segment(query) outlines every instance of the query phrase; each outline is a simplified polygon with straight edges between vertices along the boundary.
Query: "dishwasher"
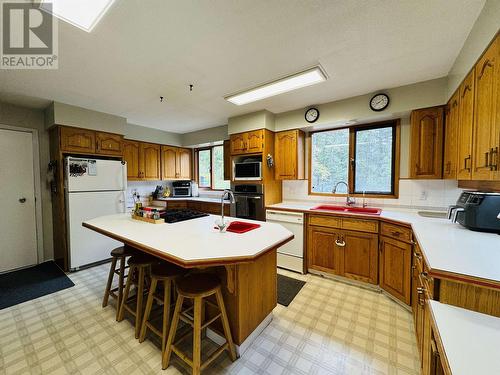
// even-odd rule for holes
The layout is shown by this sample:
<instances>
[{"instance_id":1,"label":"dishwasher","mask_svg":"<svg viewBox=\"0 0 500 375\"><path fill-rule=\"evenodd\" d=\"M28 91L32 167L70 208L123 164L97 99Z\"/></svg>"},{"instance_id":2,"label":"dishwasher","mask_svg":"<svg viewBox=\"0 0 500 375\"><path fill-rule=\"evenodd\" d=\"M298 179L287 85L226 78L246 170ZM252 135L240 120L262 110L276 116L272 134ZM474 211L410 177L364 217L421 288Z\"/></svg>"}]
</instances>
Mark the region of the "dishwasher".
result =
<instances>
[{"instance_id":1,"label":"dishwasher","mask_svg":"<svg viewBox=\"0 0 500 375\"><path fill-rule=\"evenodd\" d=\"M303 236L304 230L303 226L304 222L304 217L303 213L297 212L292 212L276 210L266 210L266 221L280 224L294 234L294 239L277 249L277 263L278 267L298 272L302 274L304 270L303 257Z\"/></svg>"}]
</instances>

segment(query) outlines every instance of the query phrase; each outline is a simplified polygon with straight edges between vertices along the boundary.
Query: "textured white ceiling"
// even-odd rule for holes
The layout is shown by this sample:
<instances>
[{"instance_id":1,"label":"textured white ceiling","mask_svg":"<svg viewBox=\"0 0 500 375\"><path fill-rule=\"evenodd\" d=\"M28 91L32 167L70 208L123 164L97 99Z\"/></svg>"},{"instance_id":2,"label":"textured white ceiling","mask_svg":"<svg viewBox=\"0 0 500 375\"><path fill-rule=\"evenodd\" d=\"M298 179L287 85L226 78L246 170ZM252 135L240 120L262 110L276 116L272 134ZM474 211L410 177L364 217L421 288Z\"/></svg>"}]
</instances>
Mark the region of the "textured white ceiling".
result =
<instances>
[{"instance_id":1,"label":"textured white ceiling","mask_svg":"<svg viewBox=\"0 0 500 375\"><path fill-rule=\"evenodd\" d=\"M40 108L53 100L126 117L130 123L181 133L224 124L228 117L263 109L277 113L314 104L322 103L447 75L485 1L481 0L252 0L116 0L115 5L90 34L65 23L59 22L59 69L54 71L0 71L0 98L11 102ZM225 101L224 96L308 67L320 62L331 78L326 82L239 107ZM166 102L159 103L159 95L166 97ZM194 84L193 92L188 91L190 82Z\"/></svg>"}]
</instances>

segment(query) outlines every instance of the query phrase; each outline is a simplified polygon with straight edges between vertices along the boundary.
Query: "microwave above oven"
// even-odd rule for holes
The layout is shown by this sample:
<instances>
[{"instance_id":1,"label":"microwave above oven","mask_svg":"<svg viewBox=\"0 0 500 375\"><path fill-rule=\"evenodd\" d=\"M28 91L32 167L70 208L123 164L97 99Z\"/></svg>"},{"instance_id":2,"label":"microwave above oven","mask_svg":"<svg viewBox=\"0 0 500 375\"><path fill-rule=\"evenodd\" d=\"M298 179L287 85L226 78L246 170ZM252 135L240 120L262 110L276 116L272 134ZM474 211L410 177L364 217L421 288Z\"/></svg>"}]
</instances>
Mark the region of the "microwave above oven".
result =
<instances>
[{"instance_id":1,"label":"microwave above oven","mask_svg":"<svg viewBox=\"0 0 500 375\"><path fill-rule=\"evenodd\" d=\"M233 166L233 172L234 180L262 180L262 162L258 161L245 161L243 162L235 162Z\"/></svg>"}]
</instances>

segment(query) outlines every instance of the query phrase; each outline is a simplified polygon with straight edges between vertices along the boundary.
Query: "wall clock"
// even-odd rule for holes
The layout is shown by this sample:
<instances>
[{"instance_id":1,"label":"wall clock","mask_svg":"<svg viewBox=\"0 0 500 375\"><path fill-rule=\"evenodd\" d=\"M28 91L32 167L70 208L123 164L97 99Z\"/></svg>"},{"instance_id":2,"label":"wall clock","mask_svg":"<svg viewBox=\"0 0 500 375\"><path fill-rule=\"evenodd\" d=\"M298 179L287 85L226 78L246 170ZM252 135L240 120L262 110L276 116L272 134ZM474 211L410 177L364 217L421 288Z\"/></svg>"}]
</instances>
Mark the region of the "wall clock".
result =
<instances>
[{"instance_id":1,"label":"wall clock","mask_svg":"<svg viewBox=\"0 0 500 375\"><path fill-rule=\"evenodd\" d=\"M379 94L374 95L371 99L369 104L371 109L374 111L383 111L389 104L389 96L383 93L379 93Z\"/></svg>"},{"instance_id":2,"label":"wall clock","mask_svg":"<svg viewBox=\"0 0 500 375\"><path fill-rule=\"evenodd\" d=\"M309 108L305 113L305 120L309 123L313 123L318 120L320 114L318 109L316 108Z\"/></svg>"}]
</instances>

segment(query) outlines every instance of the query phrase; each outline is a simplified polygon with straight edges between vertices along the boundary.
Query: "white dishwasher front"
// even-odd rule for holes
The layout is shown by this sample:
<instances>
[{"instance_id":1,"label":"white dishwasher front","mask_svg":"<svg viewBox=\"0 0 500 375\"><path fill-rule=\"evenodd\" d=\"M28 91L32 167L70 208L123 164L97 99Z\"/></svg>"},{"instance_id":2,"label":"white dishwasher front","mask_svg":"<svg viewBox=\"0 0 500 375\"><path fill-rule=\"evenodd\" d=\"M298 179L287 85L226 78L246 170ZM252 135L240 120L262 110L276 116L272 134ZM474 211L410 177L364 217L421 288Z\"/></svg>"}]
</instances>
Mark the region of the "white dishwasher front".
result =
<instances>
[{"instance_id":1,"label":"white dishwasher front","mask_svg":"<svg viewBox=\"0 0 500 375\"><path fill-rule=\"evenodd\" d=\"M294 239L277 249L277 263L278 267L288 269L296 272L303 273L304 268L303 259L303 249L304 217L303 213L275 210L266 210L266 221L280 224L294 234Z\"/></svg>"}]
</instances>

